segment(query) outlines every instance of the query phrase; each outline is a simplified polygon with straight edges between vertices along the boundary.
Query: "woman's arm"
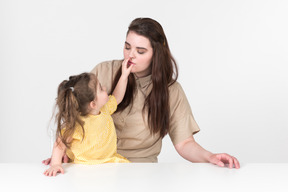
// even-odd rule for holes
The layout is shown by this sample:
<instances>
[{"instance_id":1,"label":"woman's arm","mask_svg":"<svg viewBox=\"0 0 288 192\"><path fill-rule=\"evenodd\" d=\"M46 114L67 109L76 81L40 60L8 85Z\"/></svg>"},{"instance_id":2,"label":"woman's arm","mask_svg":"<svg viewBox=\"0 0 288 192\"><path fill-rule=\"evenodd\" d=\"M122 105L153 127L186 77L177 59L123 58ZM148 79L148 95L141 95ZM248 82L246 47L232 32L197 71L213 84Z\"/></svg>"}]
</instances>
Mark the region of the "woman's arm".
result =
<instances>
[{"instance_id":1,"label":"woman's arm","mask_svg":"<svg viewBox=\"0 0 288 192\"><path fill-rule=\"evenodd\" d=\"M59 137L56 142L54 144L50 166L50 168L45 171L44 174L44 175L49 176L56 176L57 173L60 172L63 174L64 173L64 169L62 167L62 158L65 152L66 148L66 147L63 143Z\"/></svg>"},{"instance_id":2,"label":"woman's arm","mask_svg":"<svg viewBox=\"0 0 288 192\"><path fill-rule=\"evenodd\" d=\"M133 66L134 65L127 66L128 60L129 59L125 59L122 63L122 73L120 78L113 92L114 97L116 98L117 104L117 105L122 102L123 99L125 94L128 80L128 77L130 73Z\"/></svg>"},{"instance_id":3,"label":"woman's arm","mask_svg":"<svg viewBox=\"0 0 288 192\"><path fill-rule=\"evenodd\" d=\"M233 168L233 164L237 169L241 167L238 161L235 157L228 155L230 154L222 153L218 154L214 154L206 150L202 147L195 141L193 136L190 136L190 137L183 141L175 145L175 147L178 153L184 158L189 161L193 162L197 162L210 163L223 167L226 165L224 164L229 164L229 168Z\"/></svg>"}]
</instances>

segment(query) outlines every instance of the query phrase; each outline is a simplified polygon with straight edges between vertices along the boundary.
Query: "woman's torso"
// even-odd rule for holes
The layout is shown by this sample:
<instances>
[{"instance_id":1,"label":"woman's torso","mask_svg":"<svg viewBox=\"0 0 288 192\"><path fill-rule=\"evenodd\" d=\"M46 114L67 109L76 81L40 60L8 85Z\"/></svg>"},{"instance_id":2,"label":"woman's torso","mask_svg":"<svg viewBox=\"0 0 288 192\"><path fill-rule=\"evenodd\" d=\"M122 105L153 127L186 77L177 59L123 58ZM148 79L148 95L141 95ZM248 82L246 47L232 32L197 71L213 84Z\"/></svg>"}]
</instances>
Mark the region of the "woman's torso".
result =
<instances>
[{"instance_id":1,"label":"woman's torso","mask_svg":"<svg viewBox=\"0 0 288 192\"><path fill-rule=\"evenodd\" d=\"M162 143L162 139L159 134L152 135L147 124L147 113L142 114L142 111L146 96L149 94L152 89L151 75L141 78L134 76L136 80L136 92L131 110L129 106L121 112L114 113L112 116L115 124L117 136L117 147L118 153L129 159L131 162L157 162L157 157L161 151ZM194 120L188 101L179 83L177 82L169 87L170 121L170 129L169 134L174 144L179 142L199 131L198 125ZM112 83L118 70L121 66L122 60L112 60L114 61L109 61L98 64L91 72L95 73L102 85L106 86L108 94L112 92Z\"/></svg>"}]
</instances>

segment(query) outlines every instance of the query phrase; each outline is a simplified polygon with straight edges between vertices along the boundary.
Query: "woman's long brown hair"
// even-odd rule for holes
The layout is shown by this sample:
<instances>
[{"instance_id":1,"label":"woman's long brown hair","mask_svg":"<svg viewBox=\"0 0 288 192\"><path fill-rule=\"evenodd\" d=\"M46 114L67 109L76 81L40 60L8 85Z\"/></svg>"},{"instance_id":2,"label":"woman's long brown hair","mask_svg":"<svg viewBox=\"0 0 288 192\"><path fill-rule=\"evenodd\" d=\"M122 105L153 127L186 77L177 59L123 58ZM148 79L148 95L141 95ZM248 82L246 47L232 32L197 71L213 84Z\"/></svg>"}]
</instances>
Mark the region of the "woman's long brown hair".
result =
<instances>
[{"instance_id":1,"label":"woman's long brown hair","mask_svg":"<svg viewBox=\"0 0 288 192\"><path fill-rule=\"evenodd\" d=\"M58 112L56 115L56 121L57 125L56 138L60 137L61 140L68 149L71 143L69 140L75 132L76 125L78 124L81 126L83 134L82 139L83 139L85 135L84 127L84 122L80 118L80 116L84 116L88 114L88 107L89 103L95 99L96 93L97 79L95 75L90 73L84 73L74 76L70 76L68 80L64 80L58 87L58 93L56 101L56 105ZM63 128L66 131L62 131Z\"/></svg>"},{"instance_id":2,"label":"woman's long brown hair","mask_svg":"<svg viewBox=\"0 0 288 192\"><path fill-rule=\"evenodd\" d=\"M161 25L156 21L150 18L138 18L132 21L128 29L127 34L131 31L136 33L149 39L153 50L153 54L151 63L152 79L152 90L146 98L142 113L145 113L146 109L148 113L148 123L150 130L151 134L155 134L159 133L162 138L168 133L170 124L169 125L170 119L169 90L169 86L176 82L178 75L178 70L177 65L175 60L171 54L165 34L163 29ZM133 74L129 74L127 89L123 100L118 107L117 111L121 111L130 105L131 108L133 105L133 99L136 88L136 83ZM112 89L113 91L121 75L121 67L117 72L113 83Z\"/></svg>"}]
</instances>

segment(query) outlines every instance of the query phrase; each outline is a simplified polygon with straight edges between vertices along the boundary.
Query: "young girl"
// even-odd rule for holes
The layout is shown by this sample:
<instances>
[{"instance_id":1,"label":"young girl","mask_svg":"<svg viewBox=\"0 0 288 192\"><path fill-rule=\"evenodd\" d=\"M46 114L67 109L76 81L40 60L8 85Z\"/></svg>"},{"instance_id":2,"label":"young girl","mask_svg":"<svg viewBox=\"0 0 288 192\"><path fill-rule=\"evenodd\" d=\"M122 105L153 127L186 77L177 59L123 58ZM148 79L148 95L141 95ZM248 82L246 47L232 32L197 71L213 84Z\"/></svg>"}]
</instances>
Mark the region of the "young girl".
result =
<instances>
[{"instance_id":1,"label":"young girl","mask_svg":"<svg viewBox=\"0 0 288 192\"><path fill-rule=\"evenodd\" d=\"M112 95L108 96L105 88L99 83L95 74L89 73L83 73L79 75L70 77L69 81L65 80L59 85L56 105L59 111L56 116L57 128L57 139L54 145L52 155L52 159L50 164L50 168L45 171L43 175L50 176L55 176L59 172L64 173L62 166L62 157L66 151L67 156L71 159L73 163L86 164L113 163L128 163L129 161L125 158L117 153L117 140L116 133L112 117L111 116L116 110L117 106L123 99L126 89L128 78L129 75L133 66L128 64L128 58L122 62L122 74Z\"/></svg>"}]
</instances>

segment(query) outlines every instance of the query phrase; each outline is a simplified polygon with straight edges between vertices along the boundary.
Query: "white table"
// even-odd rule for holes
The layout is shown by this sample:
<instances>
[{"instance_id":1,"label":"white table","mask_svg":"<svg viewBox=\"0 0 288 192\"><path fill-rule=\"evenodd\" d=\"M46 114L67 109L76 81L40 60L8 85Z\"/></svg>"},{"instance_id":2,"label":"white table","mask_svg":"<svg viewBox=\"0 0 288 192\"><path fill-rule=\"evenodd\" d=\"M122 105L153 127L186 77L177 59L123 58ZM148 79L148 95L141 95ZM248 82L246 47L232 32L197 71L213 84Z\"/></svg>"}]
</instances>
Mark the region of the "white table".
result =
<instances>
[{"instance_id":1,"label":"white table","mask_svg":"<svg viewBox=\"0 0 288 192\"><path fill-rule=\"evenodd\" d=\"M288 192L288 164L242 164L240 169L221 168L210 164L188 163L141 163L119 164L84 165L68 164L63 165L66 172L55 177L47 177L43 175L44 170L49 167L41 164L0 164L0 191L44 191L55 192L59 191L63 192L84 191L82 192L111 191L117 192L120 191L145 191L149 192L152 191L169 192L190 191L197 192L201 191L242 192L255 191L284 192Z\"/></svg>"}]
</instances>

